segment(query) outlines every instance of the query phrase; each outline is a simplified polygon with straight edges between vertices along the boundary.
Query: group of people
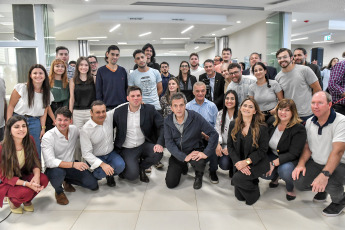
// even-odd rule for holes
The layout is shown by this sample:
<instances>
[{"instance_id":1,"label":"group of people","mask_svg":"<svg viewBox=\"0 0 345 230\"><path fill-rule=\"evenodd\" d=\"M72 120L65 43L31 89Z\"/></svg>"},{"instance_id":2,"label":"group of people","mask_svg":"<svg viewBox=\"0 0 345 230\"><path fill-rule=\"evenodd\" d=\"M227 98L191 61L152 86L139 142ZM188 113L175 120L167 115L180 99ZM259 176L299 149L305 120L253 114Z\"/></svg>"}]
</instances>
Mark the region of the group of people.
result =
<instances>
[{"instance_id":1,"label":"group of people","mask_svg":"<svg viewBox=\"0 0 345 230\"><path fill-rule=\"evenodd\" d=\"M161 169L164 165L160 162L165 146L170 154L165 181L167 188L178 187L182 175L187 175L189 163L195 171L194 189L201 189L206 166L209 162L209 177L212 184L220 183L217 174L218 167L228 171L237 199L251 206L260 198L259 178L270 180L269 188L278 187L280 178L286 183L286 199L290 201L296 198L295 187L300 190L310 190L317 192L314 201L325 201L329 193L333 202L322 211L325 216L338 216L345 207L344 185L345 181L345 117L332 108L332 96L321 88L323 80L315 74L314 69L301 60L298 48L293 55L291 50L282 48L277 51L276 58L282 69L278 74L273 67L265 66L257 52L250 55L250 69L245 70L239 64L231 62L231 48L225 48L222 52L222 62L216 65L212 59L204 60L203 69L199 66L199 58L196 53L190 54L190 60L181 62L178 76L172 76L169 72L169 65L166 61L158 65L155 60L155 50L151 44L146 44L143 48L133 51L135 70L130 74L116 63L120 56L120 48L114 45L108 47L105 56L107 65L97 68L97 58L93 56L78 58L75 68L68 66L68 48L59 46L56 50L56 57L48 71L41 65L33 65L29 71L27 83L18 83L12 93L7 110L4 138L0 146L0 203L7 198L13 213L34 210L32 200L37 193L46 187L49 181L54 188L57 203L63 205L70 203L65 192L75 192L74 184L93 190L99 190L98 180L105 178L109 187L116 186L114 176L129 180L139 179L147 184L150 180L146 173L154 166ZM336 89L334 75L341 73L345 78L344 61L332 66L328 85L329 93ZM345 89L336 88L343 95ZM46 166L43 174L41 161Z\"/></svg>"}]
</instances>

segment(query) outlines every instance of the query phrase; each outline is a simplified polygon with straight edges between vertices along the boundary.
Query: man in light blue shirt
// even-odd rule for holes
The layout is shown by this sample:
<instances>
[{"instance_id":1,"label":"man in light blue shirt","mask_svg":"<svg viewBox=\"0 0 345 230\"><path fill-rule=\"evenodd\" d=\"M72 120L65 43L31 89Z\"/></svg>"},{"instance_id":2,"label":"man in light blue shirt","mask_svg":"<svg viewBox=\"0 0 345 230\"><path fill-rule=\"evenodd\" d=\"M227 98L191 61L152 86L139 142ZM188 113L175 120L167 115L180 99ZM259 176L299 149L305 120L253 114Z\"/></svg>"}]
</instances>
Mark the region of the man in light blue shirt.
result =
<instances>
[{"instance_id":1,"label":"man in light blue shirt","mask_svg":"<svg viewBox=\"0 0 345 230\"><path fill-rule=\"evenodd\" d=\"M194 84L193 89L193 93L195 97L195 98L186 105L186 109L195 111L205 118L213 127L215 127L218 110L216 105L212 102L208 100L205 98L206 92L206 85L202 82L199 81ZM210 177L211 183L215 183L213 184L219 183L218 177L216 171L217 173L218 165L218 160L217 156L214 151L214 154L210 154L212 155L208 158L210 162ZM205 140L204 143L205 147L207 144L208 136L202 133L203 136Z\"/></svg>"}]
</instances>

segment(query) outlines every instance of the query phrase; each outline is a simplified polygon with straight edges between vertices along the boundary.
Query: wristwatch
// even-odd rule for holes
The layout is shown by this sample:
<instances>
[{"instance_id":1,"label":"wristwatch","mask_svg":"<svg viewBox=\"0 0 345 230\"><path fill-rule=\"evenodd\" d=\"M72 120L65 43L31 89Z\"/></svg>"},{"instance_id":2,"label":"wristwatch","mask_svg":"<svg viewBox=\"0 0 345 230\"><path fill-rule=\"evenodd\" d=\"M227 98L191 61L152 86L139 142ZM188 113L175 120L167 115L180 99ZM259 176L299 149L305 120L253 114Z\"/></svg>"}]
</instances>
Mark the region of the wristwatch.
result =
<instances>
[{"instance_id":1,"label":"wristwatch","mask_svg":"<svg viewBox=\"0 0 345 230\"><path fill-rule=\"evenodd\" d=\"M252 163L251 162L249 158L248 158L245 160L248 165Z\"/></svg>"},{"instance_id":2,"label":"wristwatch","mask_svg":"<svg viewBox=\"0 0 345 230\"><path fill-rule=\"evenodd\" d=\"M331 175L329 171L322 171L320 172L326 176L326 177L330 177Z\"/></svg>"}]
</instances>

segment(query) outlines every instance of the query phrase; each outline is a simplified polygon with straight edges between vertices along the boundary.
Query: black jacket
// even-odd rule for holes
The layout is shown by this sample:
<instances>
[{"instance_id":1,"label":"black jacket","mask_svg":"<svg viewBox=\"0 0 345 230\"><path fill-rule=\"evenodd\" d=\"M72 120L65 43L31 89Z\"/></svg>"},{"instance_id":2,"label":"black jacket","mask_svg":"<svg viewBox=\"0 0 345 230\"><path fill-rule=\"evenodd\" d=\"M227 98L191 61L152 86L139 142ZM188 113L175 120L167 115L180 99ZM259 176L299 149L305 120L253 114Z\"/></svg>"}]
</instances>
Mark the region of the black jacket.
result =
<instances>
[{"instance_id":1,"label":"black jacket","mask_svg":"<svg viewBox=\"0 0 345 230\"><path fill-rule=\"evenodd\" d=\"M275 67L270 66L266 66L267 70L268 78L272 80L275 80L276 74L277 76L277 71ZM249 68L245 70L243 70L242 74L245 75L250 75L250 70Z\"/></svg>"},{"instance_id":2,"label":"black jacket","mask_svg":"<svg viewBox=\"0 0 345 230\"><path fill-rule=\"evenodd\" d=\"M215 80L213 97L213 101L216 105L218 109L219 110L221 110L223 108L224 94L224 88L225 82L224 78L220 73L216 72ZM205 73L201 75L200 74L199 81L203 81L203 80L208 78L206 73Z\"/></svg>"},{"instance_id":3,"label":"black jacket","mask_svg":"<svg viewBox=\"0 0 345 230\"><path fill-rule=\"evenodd\" d=\"M215 154L215 150L217 146L219 137L216 131L201 115L196 112L191 110L187 110L188 114L187 120L184 125L183 133L181 134L174 124L173 119L174 113L170 114L164 121L164 132L165 144L170 153L176 158L180 161L184 162L184 160L188 154L189 154L194 150L202 151L208 156ZM203 146L201 131L210 137L206 147Z\"/></svg>"},{"instance_id":4,"label":"black jacket","mask_svg":"<svg viewBox=\"0 0 345 230\"><path fill-rule=\"evenodd\" d=\"M260 126L258 143L259 147L257 149L253 144L251 130L251 128L249 128L247 136L245 138L244 159L241 159L241 155L240 150L241 149L239 139L240 141L241 130L236 135L236 141L232 141L231 133L235 125L235 121L231 121L229 128L228 141L227 145L230 158L231 158L234 165L239 161L249 158L251 159L252 163L250 166L250 170L255 177L259 177L268 172L270 168L269 161L267 155L269 139L267 127L264 125Z\"/></svg>"},{"instance_id":5,"label":"black jacket","mask_svg":"<svg viewBox=\"0 0 345 230\"><path fill-rule=\"evenodd\" d=\"M195 76L191 75L187 76L187 80L185 84L182 79L182 78L183 77L178 75L177 77L179 81L180 91L185 94L187 101L188 102L194 99L193 91L193 87L194 85L197 81ZM189 86L190 84L190 89L188 88Z\"/></svg>"},{"instance_id":6,"label":"black jacket","mask_svg":"<svg viewBox=\"0 0 345 230\"><path fill-rule=\"evenodd\" d=\"M153 105L147 104L142 104L140 111L140 126L143 133L145 137L146 141L159 144L164 146L164 141L163 118L155 108ZM126 103L116 109L114 113L113 120L113 124L116 129L116 136L115 140L114 145L116 149L122 149L122 146L126 139L127 125L127 119L129 103ZM155 133L158 129L158 138L156 142L155 138Z\"/></svg>"},{"instance_id":7,"label":"black jacket","mask_svg":"<svg viewBox=\"0 0 345 230\"><path fill-rule=\"evenodd\" d=\"M280 165L281 164L285 164L283 163L291 162L295 165L297 165L300 156L302 152L305 145L307 136L305 127L301 124L297 124L293 126L285 129L279 141L277 147L277 151ZM270 125L269 128L269 138L271 138L275 131L276 127L277 126ZM273 154L271 148L269 148L269 152Z\"/></svg>"},{"instance_id":8,"label":"black jacket","mask_svg":"<svg viewBox=\"0 0 345 230\"><path fill-rule=\"evenodd\" d=\"M314 64L310 63L309 64L306 60L305 65L311 68L317 77L319 81L319 83L321 87L321 89L323 88L323 84L320 70L318 66Z\"/></svg>"}]
</instances>

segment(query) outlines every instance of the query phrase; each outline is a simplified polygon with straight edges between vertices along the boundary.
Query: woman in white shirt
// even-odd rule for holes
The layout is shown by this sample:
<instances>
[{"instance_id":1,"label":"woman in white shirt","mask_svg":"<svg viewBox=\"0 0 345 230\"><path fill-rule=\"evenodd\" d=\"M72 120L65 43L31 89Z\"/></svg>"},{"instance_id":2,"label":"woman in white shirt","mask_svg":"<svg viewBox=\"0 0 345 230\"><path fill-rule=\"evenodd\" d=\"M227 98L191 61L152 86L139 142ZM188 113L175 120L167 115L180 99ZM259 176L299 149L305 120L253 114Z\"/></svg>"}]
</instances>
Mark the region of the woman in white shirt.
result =
<instances>
[{"instance_id":1,"label":"woman in white shirt","mask_svg":"<svg viewBox=\"0 0 345 230\"><path fill-rule=\"evenodd\" d=\"M233 172L233 164L229 156L228 150L227 148L228 130L230 122L237 117L238 109L238 96L235 90L230 90L225 93L224 98L223 109L218 112L216 123L215 127L219 135L219 140L218 145L216 149L216 154L218 157L218 163L220 168L224 170L229 170L229 177L232 178Z\"/></svg>"},{"instance_id":2,"label":"woman in white shirt","mask_svg":"<svg viewBox=\"0 0 345 230\"><path fill-rule=\"evenodd\" d=\"M322 70L321 73L323 84L323 90L326 91L328 87L329 77L330 79L330 74L331 70L335 64L339 62L339 59L335 57L333 58L332 58L328 65L327 66L327 67Z\"/></svg>"},{"instance_id":3,"label":"woman in white shirt","mask_svg":"<svg viewBox=\"0 0 345 230\"><path fill-rule=\"evenodd\" d=\"M8 108L7 113L7 120L14 115L20 115L25 117L28 123L29 132L34 138L37 151L39 155L39 159L41 158L41 154L40 139L44 135L46 127L45 126L48 108L49 108L51 103L54 99L50 89L48 75L44 67L39 64L34 64L30 69L28 75L28 79L27 83L20 83L15 86L10 99Z\"/></svg>"}]
</instances>

